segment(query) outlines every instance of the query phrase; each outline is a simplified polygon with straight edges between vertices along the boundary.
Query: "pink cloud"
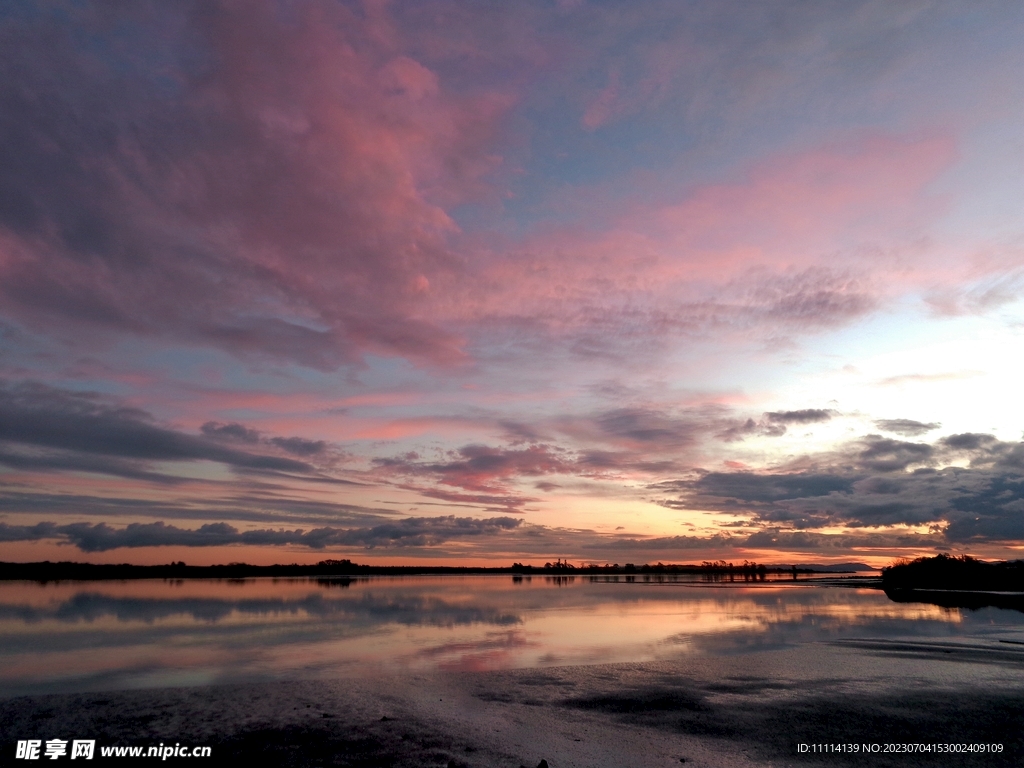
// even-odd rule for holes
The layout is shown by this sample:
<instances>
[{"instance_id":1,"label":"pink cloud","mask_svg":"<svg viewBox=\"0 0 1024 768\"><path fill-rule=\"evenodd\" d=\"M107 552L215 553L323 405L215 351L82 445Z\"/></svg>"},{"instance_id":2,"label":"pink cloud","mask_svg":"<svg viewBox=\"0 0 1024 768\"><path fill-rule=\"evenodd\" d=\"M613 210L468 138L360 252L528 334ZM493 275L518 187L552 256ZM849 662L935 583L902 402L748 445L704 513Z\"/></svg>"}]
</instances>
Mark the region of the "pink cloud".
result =
<instances>
[{"instance_id":1,"label":"pink cloud","mask_svg":"<svg viewBox=\"0 0 1024 768\"><path fill-rule=\"evenodd\" d=\"M652 175L636 177L637 189L604 221L583 210L573 226L484 246L486 235L463 236L449 212L456 206L500 197L492 177L516 142L507 120L526 82L544 72L575 78L595 61L583 48L541 42L527 13L506 18L523 52L460 16L451 28L409 31L386 5L367 6L362 13L327 3L298 6L285 24L270 3L247 8L217 7L198 18L164 9L164 18L132 16L143 32L173 24L180 34L164 38L155 54L167 61L156 83L145 68L120 67L77 48L65 26L43 20L13 29L11 55L25 64L27 89L47 96L33 101L11 97L4 106L14 121L43 128L13 137L25 165L11 168L26 211L19 226L0 227L0 279L10 313L40 329L73 329L77 340L110 330L217 346L245 357L272 356L327 370L376 354L447 366L465 363L480 339L529 338L541 345L558 336L584 355L647 346L655 339L684 334L777 334L788 328L818 328L844 323L873 309L888 289L874 255L899 250L942 205L926 188L956 155L950 138L877 136L774 155L726 179L670 195ZM681 43L644 48L635 72L606 61L607 81L582 114L590 129L665 100L695 53ZM111 34L106 16L76 10L77 27L101 36ZM65 147L63 120L74 112L90 128ZM489 73L455 78L447 67L467 57ZM68 44L40 56L33 42L56 35ZM514 61L528 72L512 76L502 69Z\"/></svg>"},{"instance_id":2,"label":"pink cloud","mask_svg":"<svg viewBox=\"0 0 1024 768\"><path fill-rule=\"evenodd\" d=\"M609 73L607 84L587 107L581 121L585 129L593 130L607 123L621 107L616 104L619 100L620 90L619 74L615 69Z\"/></svg>"},{"instance_id":3,"label":"pink cloud","mask_svg":"<svg viewBox=\"0 0 1024 768\"><path fill-rule=\"evenodd\" d=\"M461 338L435 322L423 308L436 274L462 270L448 243L457 228L444 208L480 194L484 177L502 161L491 148L494 131L513 98L499 91L453 94L429 66L396 48L381 8L365 17L336 4L299 5L285 24L272 3L240 7L219 5L196 17L168 8L153 17L135 16L123 23L182 29L150 54L168 59L167 82L151 83L149 71L123 68L79 50L58 21L23 22L10 55L23 59L27 89L40 97L31 101L12 95L3 107L14 121L41 127L12 137L24 161L18 169L25 225L6 230L0 246L0 280L10 310L40 329L76 324L79 334L106 329L212 344L246 356L270 354L325 369L371 352L448 365L464 360ZM108 35L111 18L86 9L74 11L76 25L88 34ZM70 145L61 136L70 112L89 127ZM33 41L49 36L69 39L42 55ZM201 51L201 66L188 58Z\"/></svg>"},{"instance_id":4,"label":"pink cloud","mask_svg":"<svg viewBox=\"0 0 1024 768\"><path fill-rule=\"evenodd\" d=\"M506 482L521 477L535 477L548 474L573 471L574 465L571 457L546 445L533 445L523 448L498 448L482 445L466 445L445 459L432 462L402 457L390 459L379 459L374 462L385 474L433 477L440 484L462 488L466 490L495 494L506 492Z\"/></svg>"},{"instance_id":5,"label":"pink cloud","mask_svg":"<svg viewBox=\"0 0 1024 768\"><path fill-rule=\"evenodd\" d=\"M690 333L778 332L787 328L811 329L844 323L869 311L894 290L893 272L906 284L906 272L919 257L911 244L945 207L944 199L928 194L928 185L955 159L955 148L951 139L874 136L844 144L775 156L758 163L732 181L703 185L689 191L681 201L651 205L625 203L625 210L597 232L574 226L504 246L506 254L492 257L478 279L465 287L446 285L440 312L494 329L516 327L516 332L580 338L580 334L597 333L609 349L619 342Z\"/></svg>"}]
</instances>

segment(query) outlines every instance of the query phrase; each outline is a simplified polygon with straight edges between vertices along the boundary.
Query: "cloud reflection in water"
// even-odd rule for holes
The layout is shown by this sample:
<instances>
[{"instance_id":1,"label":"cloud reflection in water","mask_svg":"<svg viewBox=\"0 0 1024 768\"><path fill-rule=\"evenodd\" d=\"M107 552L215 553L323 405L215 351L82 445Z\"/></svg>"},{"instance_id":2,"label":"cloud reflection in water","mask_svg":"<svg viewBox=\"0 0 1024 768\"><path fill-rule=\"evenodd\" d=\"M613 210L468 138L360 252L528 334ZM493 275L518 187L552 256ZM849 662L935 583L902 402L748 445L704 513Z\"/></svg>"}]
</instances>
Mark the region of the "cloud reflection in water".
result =
<instances>
[{"instance_id":1,"label":"cloud reflection in water","mask_svg":"<svg viewBox=\"0 0 1024 768\"><path fill-rule=\"evenodd\" d=\"M713 586L698 584L601 583L581 578L568 583L486 576L382 578L348 580L149 581L40 584L0 583L1 690L5 694L321 676L357 675L414 669L469 670L647 660L681 653L730 654L820 641L916 636L948 638L1006 634L1023 627L1024 615L996 609L972 611L890 602L881 591L801 585Z\"/></svg>"}]
</instances>

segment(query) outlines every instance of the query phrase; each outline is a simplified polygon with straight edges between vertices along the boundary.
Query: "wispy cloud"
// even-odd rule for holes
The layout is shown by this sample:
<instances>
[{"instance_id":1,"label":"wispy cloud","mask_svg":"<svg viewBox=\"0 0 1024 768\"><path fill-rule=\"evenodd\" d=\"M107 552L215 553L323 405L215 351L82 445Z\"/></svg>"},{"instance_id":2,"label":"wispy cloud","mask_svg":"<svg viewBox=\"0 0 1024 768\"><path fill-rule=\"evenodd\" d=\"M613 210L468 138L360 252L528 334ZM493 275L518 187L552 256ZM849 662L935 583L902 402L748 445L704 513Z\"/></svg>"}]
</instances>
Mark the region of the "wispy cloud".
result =
<instances>
[{"instance_id":1,"label":"wispy cloud","mask_svg":"<svg viewBox=\"0 0 1024 768\"><path fill-rule=\"evenodd\" d=\"M900 386L908 384L940 382L966 379L982 375L981 371L955 371L949 372L922 374L903 374L883 378L877 382L879 386Z\"/></svg>"}]
</instances>

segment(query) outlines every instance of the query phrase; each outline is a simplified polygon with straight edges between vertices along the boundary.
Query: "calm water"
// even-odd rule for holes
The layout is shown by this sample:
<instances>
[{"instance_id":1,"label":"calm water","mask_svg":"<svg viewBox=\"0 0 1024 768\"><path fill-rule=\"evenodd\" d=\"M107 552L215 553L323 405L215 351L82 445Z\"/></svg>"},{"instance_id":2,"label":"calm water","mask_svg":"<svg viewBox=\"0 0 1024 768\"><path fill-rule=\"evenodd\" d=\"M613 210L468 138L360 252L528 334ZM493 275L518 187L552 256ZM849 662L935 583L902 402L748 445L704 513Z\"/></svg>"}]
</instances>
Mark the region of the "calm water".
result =
<instances>
[{"instance_id":1,"label":"calm water","mask_svg":"<svg viewBox=\"0 0 1024 768\"><path fill-rule=\"evenodd\" d=\"M467 670L651 660L681 654L733 654L810 642L855 638L919 637L1024 642L1024 614L998 609L965 610L890 602L881 591L803 584L713 585L694 583L610 583L578 578L479 576L378 578L347 580L216 580L37 583L0 582L0 695L61 691L77 691L308 677L362 675L405 670Z\"/></svg>"}]
</instances>

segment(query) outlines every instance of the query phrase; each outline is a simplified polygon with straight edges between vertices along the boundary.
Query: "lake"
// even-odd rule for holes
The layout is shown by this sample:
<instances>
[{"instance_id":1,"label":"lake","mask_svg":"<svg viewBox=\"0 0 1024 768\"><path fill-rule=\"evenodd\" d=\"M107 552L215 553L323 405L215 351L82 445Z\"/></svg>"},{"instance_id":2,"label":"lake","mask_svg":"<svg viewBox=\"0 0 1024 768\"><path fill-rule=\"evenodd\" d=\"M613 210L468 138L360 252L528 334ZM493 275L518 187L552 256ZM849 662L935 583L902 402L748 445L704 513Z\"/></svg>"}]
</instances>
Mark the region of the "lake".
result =
<instances>
[{"instance_id":1,"label":"lake","mask_svg":"<svg viewBox=\"0 0 1024 768\"><path fill-rule=\"evenodd\" d=\"M1024 613L987 607L976 611L912 603L894 604L880 590L839 586L842 580L750 583L707 583L698 579L613 581L601 578L488 575L337 579L149 580L114 582L0 582L0 696L131 689L400 674L416 671L481 671L668 660L679 657L736 655L822 642L912 638L1007 647L1024 643Z\"/></svg>"}]
</instances>

